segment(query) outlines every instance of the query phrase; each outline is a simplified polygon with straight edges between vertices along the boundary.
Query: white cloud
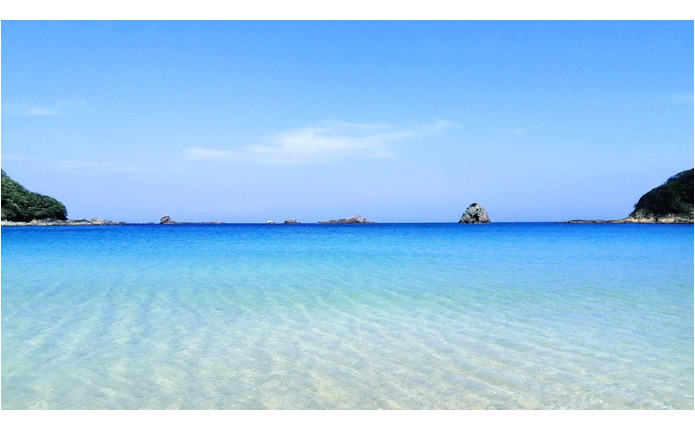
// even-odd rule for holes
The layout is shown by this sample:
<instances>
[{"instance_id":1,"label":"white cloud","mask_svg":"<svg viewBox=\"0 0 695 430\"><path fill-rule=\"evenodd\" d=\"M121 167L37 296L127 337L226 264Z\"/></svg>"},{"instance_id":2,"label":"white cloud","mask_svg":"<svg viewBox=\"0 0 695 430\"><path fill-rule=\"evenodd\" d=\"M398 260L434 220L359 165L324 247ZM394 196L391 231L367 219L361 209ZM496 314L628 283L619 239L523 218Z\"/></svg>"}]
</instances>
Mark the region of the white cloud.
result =
<instances>
[{"instance_id":1,"label":"white cloud","mask_svg":"<svg viewBox=\"0 0 695 430\"><path fill-rule=\"evenodd\" d=\"M695 98L693 93L685 93L681 94L671 94L662 96L663 101L669 104L692 104Z\"/></svg>"},{"instance_id":2,"label":"white cloud","mask_svg":"<svg viewBox=\"0 0 695 430\"><path fill-rule=\"evenodd\" d=\"M63 160L59 165L59 167L67 169L108 169L113 167L117 164L110 162L104 162L86 161L71 159L69 160Z\"/></svg>"},{"instance_id":3,"label":"white cloud","mask_svg":"<svg viewBox=\"0 0 695 430\"><path fill-rule=\"evenodd\" d=\"M94 161L88 160L66 159L67 160L62 160L58 163L51 163L52 168L71 171L75 173L96 172L104 173L111 172L129 172L142 171L148 169L139 166L122 164L117 162Z\"/></svg>"},{"instance_id":4,"label":"white cloud","mask_svg":"<svg viewBox=\"0 0 695 430\"><path fill-rule=\"evenodd\" d=\"M323 123L323 127L331 127L335 129L340 129L340 128L352 130L379 130L390 129L393 127L389 124L385 123L354 123L343 121L327 121Z\"/></svg>"},{"instance_id":5,"label":"white cloud","mask_svg":"<svg viewBox=\"0 0 695 430\"><path fill-rule=\"evenodd\" d=\"M355 123L336 121L326 122L317 127L303 128L282 132L265 139L266 143L248 145L235 149L224 150L201 148L191 148L186 150L190 158L197 160L215 160L271 164L308 164L325 163L344 158L389 158L395 153L389 144L422 134L432 134L455 126L452 122L442 120L434 123L414 129L398 129L386 123Z\"/></svg>"},{"instance_id":6,"label":"white cloud","mask_svg":"<svg viewBox=\"0 0 695 430\"><path fill-rule=\"evenodd\" d=\"M202 148L192 148L188 149L185 149L191 159L198 160L219 160L234 161L238 161L237 152L232 150L214 150Z\"/></svg>"},{"instance_id":7,"label":"white cloud","mask_svg":"<svg viewBox=\"0 0 695 430\"><path fill-rule=\"evenodd\" d=\"M0 158L7 161L12 160L12 161L17 160L25 160L30 158L30 157L22 155L11 154L7 155L8 154L1 154Z\"/></svg>"},{"instance_id":8,"label":"white cloud","mask_svg":"<svg viewBox=\"0 0 695 430\"><path fill-rule=\"evenodd\" d=\"M82 99L76 99L74 100L66 100L58 101L54 103L42 104L12 103L8 103L4 104L3 109L4 112L17 115L34 116L50 116L70 114L79 111L91 108L90 103Z\"/></svg>"},{"instance_id":9,"label":"white cloud","mask_svg":"<svg viewBox=\"0 0 695 430\"><path fill-rule=\"evenodd\" d=\"M59 115L60 113L58 110L43 106L31 106L33 107L28 107L22 111L22 114L30 116L46 116Z\"/></svg>"},{"instance_id":10,"label":"white cloud","mask_svg":"<svg viewBox=\"0 0 695 430\"><path fill-rule=\"evenodd\" d=\"M523 135L531 131L539 129L543 127L544 126L539 124L537 125L531 125L520 128L512 131L513 134L519 136Z\"/></svg>"},{"instance_id":11,"label":"white cloud","mask_svg":"<svg viewBox=\"0 0 695 430\"><path fill-rule=\"evenodd\" d=\"M460 126L450 121L446 120L439 120L429 125L424 126L420 129L423 131L435 132L439 132L454 128L460 128Z\"/></svg>"}]
</instances>

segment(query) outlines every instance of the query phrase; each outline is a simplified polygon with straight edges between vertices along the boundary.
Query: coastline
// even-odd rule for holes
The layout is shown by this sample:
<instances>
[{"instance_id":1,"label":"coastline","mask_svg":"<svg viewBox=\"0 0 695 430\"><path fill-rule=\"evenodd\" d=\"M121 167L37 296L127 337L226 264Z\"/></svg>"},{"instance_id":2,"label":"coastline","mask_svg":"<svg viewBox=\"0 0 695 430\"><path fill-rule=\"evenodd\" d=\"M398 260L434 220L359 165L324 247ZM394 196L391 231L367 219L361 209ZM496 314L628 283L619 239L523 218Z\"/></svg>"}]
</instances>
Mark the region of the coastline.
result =
<instances>
[{"instance_id":1,"label":"coastline","mask_svg":"<svg viewBox=\"0 0 695 430\"><path fill-rule=\"evenodd\" d=\"M4 227L21 226L90 226L113 225L126 225L127 223L120 221L117 222L106 220L99 218L93 218L90 220L85 219L63 220L33 220L29 222L10 221L2 220L0 226Z\"/></svg>"},{"instance_id":2,"label":"coastline","mask_svg":"<svg viewBox=\"0 0 695 430\"><path fill-rule=\"evenodd\" d=\"M124 225L133 224L120 221L116 222L95 217L89 220L85 219L64 220L48 219L39 220L35 219L29 222L12 221L2 220L0 226L4 227L35 226L92 226L115 225ZM151 222L147 224L158 225L188 225L229 224L221 221L189 222L184 222L174 221L168 216L162 216L159 223ZM370 221L358 215L353 217L326 221L318 221L317 224L376 224L376 222ZM293 219L284 220L284 225L296 225L301 223ZM266 221L265 224L270 225L277 225L272 221Z\"/></svg>"},{"instance_id":3,"label":"coastline","mask_svg":"<svg viewBox=\"0 0 695 430\"><path fill-rule=\"evenodd\" d=\"M129 223L122 221L112 221L96 217L89 219L80 219L58 220L54 219L34 220L28 222L1 220L0 226L4 227L49 226L102 226L125 225L143 224L143 223ZM668 217L628 217L620 219L611 220L593 219L580 219L550 222L557 224L694 224L694 219L681 217L670 216ZM377 223L358 216L352 218L324 221L319 220L316 224L322 225L323 224L335 225L346 224L375 224ZM174 221L169 219L164 222L150 222L144 224L157 225L213 225L231 224L227 222L215 221L193 222L182 221L184 222ZM293 220L288 220L280 225L286 225L305 224ZM275 225L279 224L268 220L267 222L258 224Z\"/></svg>"},{"instance_id":4,"label":"coastline","mask_svg":"<svg viewBox=\"0 0 695 430\"><path fill-rule=\"evenodd\" d=\"M692 218L671 217L657 218L634 218L628 217L623 219L611 220L600 220L596 219L590 220L573 220L558 222L561 224L694 224L694 219Z\"/></svg>"},{"instance_id":5,"label":"coastline","mask_svg":"<svg viewBox=\"0 0 695 430\"><path fill-rule=\"evenodd\" d=\"M66 221L56 220L36 220L28 222L0 221L0 227L34 227L57 226L109 226L142 225L213 225L238 224L217 221L209 222L175 222L163 224L153 222L145 223L129 223L121 221L117 222L104 220L96 221L79 219ZM551 221L548 223L561 224L694 224L694 219L652 220L639 220L631 219L605 220L593 219L591 220L581 220ZM301 223L305 225L326 225L359 224L355 223L316 222L318 223ZM287 223L271 224L258 222L260 223L241 223L254 225L258 224L275 225L293 225L293 223ZM429 221L423 224L431 224ZM368 224L377 224L373 222Z\"/></svg>"}]
</instances>

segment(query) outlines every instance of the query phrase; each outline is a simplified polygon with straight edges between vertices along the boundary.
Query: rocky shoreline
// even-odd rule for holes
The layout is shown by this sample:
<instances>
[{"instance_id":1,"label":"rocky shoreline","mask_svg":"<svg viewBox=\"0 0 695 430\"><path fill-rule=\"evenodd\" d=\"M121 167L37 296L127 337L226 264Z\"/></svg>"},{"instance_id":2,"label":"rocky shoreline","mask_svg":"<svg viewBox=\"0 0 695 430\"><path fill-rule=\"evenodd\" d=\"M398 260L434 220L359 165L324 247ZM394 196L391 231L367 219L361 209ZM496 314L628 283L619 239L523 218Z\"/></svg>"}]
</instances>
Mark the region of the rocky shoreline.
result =
<instances>
[{"instance_id":1,"label":"rocky shoreline","mask_svg":"<svg viewBox=\"0 0 695 430\"><path fill-rule=\"evenodd\" d=\"M693 207L693 178L695 169L689 169L672 176L664 183L641 196L632 212L625 218L613 220L573 220L561 222L567 224L674 224L694 224L695 214Z\"/></svg>"},{"instance_id":2,"label":"rocky shoreline","mask_svg":"<svg viewBox=\"0 0 695 430\"><path fill-rule=\"evenodd\" d=\"M93 226L116 225L126 225L131 224L121 221L116 222L98 218L93 218L89 220L85 219L61 220L52 219L38 220L33 220L29 222L24 222L1 220L1 227L39 226ZM169 216L166 215L161 217L159 223L151 222L146 224L155 225L211 225L226 224L225 222L219 221L193 222L181 222L172 220ZM366 219L359 215L352 217L343 219L324 221L318 221L318 224L375 224L375 222ZM289 219L281 223L287 225L297 225L302 224L294 219ZM272 221L267 221L266 224L271 225L277 225Z\"/></svg>"},{"instance_id":3,"label":"rocky shoreline","mask_svg":"<svg viewBox=\"0 0 695 430\"><path fill-rule=\"evenodd\" d=\"M628 217L623 219L611 220L573 220L558 222L561 224L694 224L694 220L691 218L674 217L650 218L642 218Z\"/></svg>"},{"instance_id":4,"label":"rocky shoreline","mask_svg":"<svg viewBox=\"0 0 695 430\"><path fill-rule=\"evenodd\" d=\"M85 219L61 220L48 219L44 220L33 220L29 222L8 221L4 220L0 223L2 227L21 226L92 226L115 225L125 225L126 223L122 221L117 222L106 220L99 218L93 218L89 220Z\"/></svg>"},{"instance_id":5,"label":"rocky shoreline","mask_svg":"<svg viewBox=\"0 0 695 430\"><path fill-rule=\"evenodd\" d=\"M2 221L0 225L4 227L43 226L96 226L119 225L126 225L130 224L122 221L115 222L98 218L93 218L90 220L85 219L63 220L34 220L27 222ZM586 220L577 220L559 221L558 224L694 224L694 219L674 217L654 218L629 218L613 220L602 220L598 219ZM376 223L362 218L351 217L353 218L324 221L318 221L318 224L374 224ZM172 221L158 224L163 225L210 225L227 224L220 221L198 222L181 222ZM288 220L280 225L301 224L293 220ZM267 222L266 224L277 225L273 222ZM158 223L150 222L152 226Z\"/></svg>"}]
</instances>

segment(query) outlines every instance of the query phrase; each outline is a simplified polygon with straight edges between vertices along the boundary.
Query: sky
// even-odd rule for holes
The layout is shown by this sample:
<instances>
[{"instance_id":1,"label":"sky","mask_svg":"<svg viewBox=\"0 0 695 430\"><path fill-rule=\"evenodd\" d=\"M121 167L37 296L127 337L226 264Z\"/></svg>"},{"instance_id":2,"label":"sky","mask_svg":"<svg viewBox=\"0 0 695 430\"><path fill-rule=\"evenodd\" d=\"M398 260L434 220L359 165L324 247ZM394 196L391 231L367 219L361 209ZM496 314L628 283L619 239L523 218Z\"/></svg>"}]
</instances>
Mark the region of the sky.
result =
<instances>
[{"instance_id":1,"label":"sky","mask_svg":"<svg viewBox=\"0 0 695 430\"><path fill-rule=\"evenodd\" d=\"M157 222L164 214L176 221L215 221L251 223L292 219L307 223L360 215L377 222L456 222L473 201L484 206L493 222L562 221L572 219L615 219L627 216L641 195L694 164L693 55L693 21L2 21L1 26L1 169L30 190L55 197L66 205L69 218L99 218L130 222Z\"/></svg>"}]
</instances>

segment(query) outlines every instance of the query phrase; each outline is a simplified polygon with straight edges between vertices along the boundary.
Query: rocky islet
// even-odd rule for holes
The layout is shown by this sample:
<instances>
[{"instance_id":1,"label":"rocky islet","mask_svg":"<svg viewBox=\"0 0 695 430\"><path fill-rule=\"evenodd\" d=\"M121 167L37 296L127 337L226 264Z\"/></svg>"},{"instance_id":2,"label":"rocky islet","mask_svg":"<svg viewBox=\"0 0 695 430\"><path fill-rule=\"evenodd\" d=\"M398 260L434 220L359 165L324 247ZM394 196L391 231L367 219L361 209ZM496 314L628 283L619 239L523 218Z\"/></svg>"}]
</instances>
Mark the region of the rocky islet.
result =
<instances>
[{"instance_id":1,"label":"rocky islet","mask_svg":"<svg viewBox=\"0 0 695 430\"><path fill-rule=\"evenodd\" d=\"M488 214L484 207L476 203L472 203L466 210L462 215L458 223L461 224L485 224L491 222Z\"/></svg>"}]
</instances>

